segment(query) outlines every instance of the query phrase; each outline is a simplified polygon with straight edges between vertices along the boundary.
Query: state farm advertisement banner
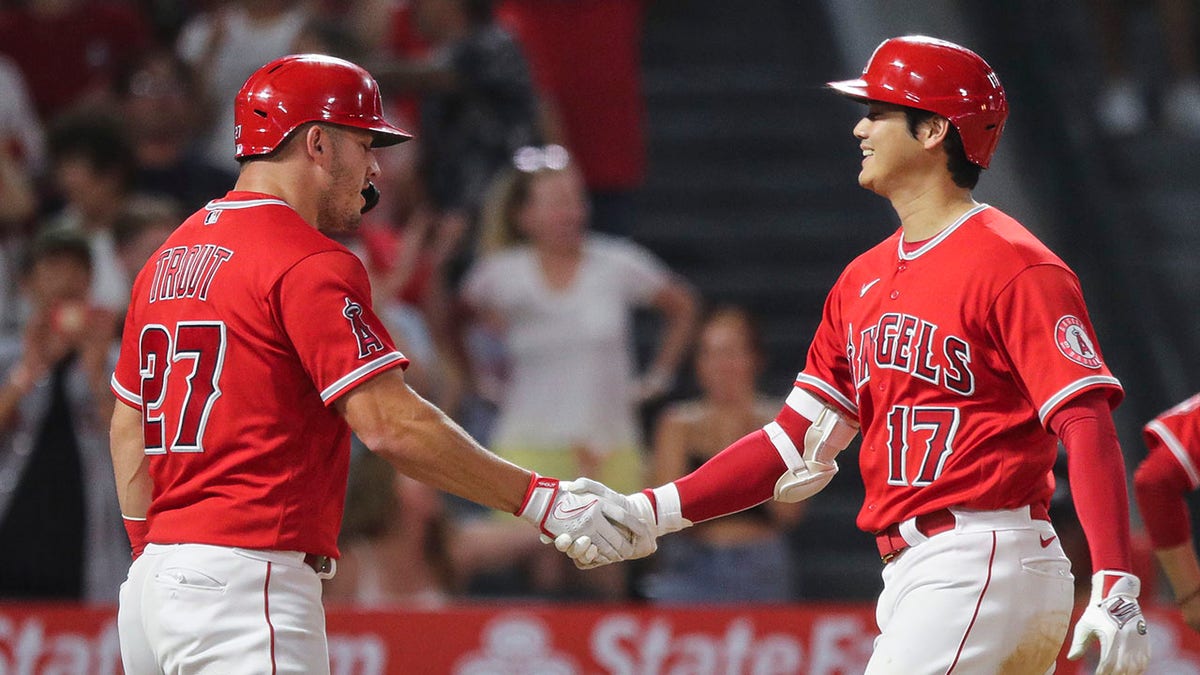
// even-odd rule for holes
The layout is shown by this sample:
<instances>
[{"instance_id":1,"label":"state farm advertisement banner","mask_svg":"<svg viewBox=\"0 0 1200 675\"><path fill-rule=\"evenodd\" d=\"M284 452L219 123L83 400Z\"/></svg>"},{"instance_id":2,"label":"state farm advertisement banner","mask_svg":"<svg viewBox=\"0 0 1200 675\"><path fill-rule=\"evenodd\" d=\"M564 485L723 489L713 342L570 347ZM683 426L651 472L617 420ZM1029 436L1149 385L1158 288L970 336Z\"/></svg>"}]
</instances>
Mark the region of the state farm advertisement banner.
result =
<instances>
[{"instance_id":1,"label":"state farm advertisement banner","mask_svg":"<svg viewBox=\"0 0 1200 675\"><path fill-rule=\"evenodd\" d=\"M573 675L577 674L664 675L840 675L864 672L875 630L873 610L869 605L797 605L777 607L677 608L627 606L497 605L462 606L438 611L328 611L329 640L333 675L435 674L472 675ZM114 609L0 604L0 675L114 675L121 672ZM1178 675L1200 675L1200 637L1181 623L1175 612L1149 610L1154 655L1151 672ZM1094 668L1061 660L1058 674L1092 673Z\"/></svg>"}]
</instances>

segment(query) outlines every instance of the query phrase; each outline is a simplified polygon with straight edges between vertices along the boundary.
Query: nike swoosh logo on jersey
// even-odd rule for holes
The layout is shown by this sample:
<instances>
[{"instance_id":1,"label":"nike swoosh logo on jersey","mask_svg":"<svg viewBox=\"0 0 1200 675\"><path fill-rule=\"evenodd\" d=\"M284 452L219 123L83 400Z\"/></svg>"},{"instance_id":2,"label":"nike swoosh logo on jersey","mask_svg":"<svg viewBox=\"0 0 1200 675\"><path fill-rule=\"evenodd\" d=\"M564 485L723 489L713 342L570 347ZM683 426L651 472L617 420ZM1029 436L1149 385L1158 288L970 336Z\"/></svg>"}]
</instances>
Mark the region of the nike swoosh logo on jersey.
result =
<instances>
[{"instance_id":1,"label":"nike swoosh logo on jersey","mask_svg":"<svg viewBox=\"0 0 1200 675\"><path fill-rule=\"evenodd\" d=\"M861 287L860 292L860 298L865 296L865 295L870 288L878 282L880 281L880 278L877 278L865 284Z\"/></svg>"},{"instance_id":2,"label":"nike swoosh logo on jersey","mask_svg":"<svg viewBox=\"0 0 1200 675\"><path fill-rule=\"evenodd\" d=\"M598 500L594 499L587 503L570 509L564 508L564 505L560 503L555 506L553 513L554 518L560 520L569 520L579 517L584 512L596 504Z\"/></svg>"},{"instance_id":3,"label":"nike swoosh logo on jersey","mask_svg":"<svg viewBox=\"0 0 1200 675\"><path fill-rule=\"evenodd\" d=\"M1048 547L1057 537L1057 535L1053 535L1046 538L1039 537L1040 545L1044 548Z\"/></svg>"}]
</instances>

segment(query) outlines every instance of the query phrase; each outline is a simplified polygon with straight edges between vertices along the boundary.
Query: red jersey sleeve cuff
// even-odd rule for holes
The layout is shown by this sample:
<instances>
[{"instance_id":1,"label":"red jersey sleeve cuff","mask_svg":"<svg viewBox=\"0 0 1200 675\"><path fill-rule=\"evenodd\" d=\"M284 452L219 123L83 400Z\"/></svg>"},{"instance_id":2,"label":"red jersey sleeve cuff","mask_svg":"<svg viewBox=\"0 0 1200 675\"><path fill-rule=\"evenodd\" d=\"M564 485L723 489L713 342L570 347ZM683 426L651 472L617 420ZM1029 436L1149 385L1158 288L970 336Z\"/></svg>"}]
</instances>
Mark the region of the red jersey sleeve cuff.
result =
<instances>
[{"instance_id":1,"label":"red jersey sleeve cuff","mask_svg":"<svg viewBox=\"0 0 1200 675\"><path fill-rule=\"evenodd\" d=\"M140 394L134 392L121 385L114 374L110 381L110 389L119 400L136 409L142 410L142 400Z\"/></svg>"},{"instance_id":2,"label":"red jersey sleeve cuff","mask_svg":"<svg viewBox=\"0 0 1200 675\"><path fill-rule=\"evenodd\" d=\"M805 390L822 400L831 404L840 409L839 412L850 419L857 421L859 412L857 404L833 386L821 379L801 372L797 377L794 386Z\"/></svg>"},{"instance_id":3,"label":"red jersey sleeve cuff","mask_svg":"<svg viewBox=\"0 0 1200 675\"><path fill-rule=\"evenodd\" d=\"M405 356L397 351L384 355L352 371L328 386L321 393L322 400L327 406L355 387L381 373L396 367L407 368L409 361Z\"/></svg>"},{"instance_id":4,"label":"red jersey sleeve cuff","mask_svg":"<svg viewBox=\"0 0 1200 675\"><path fill-rule=\"evenodd\" d=\"M1039 407L1038 413L1040 421L1046 429L1051 430L1051 420L1058 411L1067 403L1077 398L1085 392L1100 391L1106 396L1109 410L1113 409L1123 400L1124 392L1119 381L1115 377L1104 375L1098 375L1082 378L1071 383L1054 394Z\"/></svg>"}]
</instances>

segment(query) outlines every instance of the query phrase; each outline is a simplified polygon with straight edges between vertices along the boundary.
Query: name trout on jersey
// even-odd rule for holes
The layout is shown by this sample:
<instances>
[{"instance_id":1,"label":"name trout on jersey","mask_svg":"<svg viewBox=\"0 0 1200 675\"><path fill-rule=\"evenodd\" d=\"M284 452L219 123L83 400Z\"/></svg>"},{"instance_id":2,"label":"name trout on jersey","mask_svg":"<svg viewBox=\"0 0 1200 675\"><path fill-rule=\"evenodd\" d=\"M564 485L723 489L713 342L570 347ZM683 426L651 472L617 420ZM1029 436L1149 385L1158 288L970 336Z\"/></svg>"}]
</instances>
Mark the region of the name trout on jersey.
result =
<instances>
[{"instance_id":1,"label":"name trout on jersey","mask_svg":"<svg viewBox=\"0 0 1200 675\"><path fill-rule=\"evenodd\" d=\"M872 367L902 371L962 396L969 396L974 393L975 377L970 368L971 358L970 345L963 339L954 335L937 336L938 326L918 317L901 313L886 313L881 315L877 323L862 330L856 335L859 344L855 345L856 334L852 325L847 325L846 353L853 372L856 389L862 389L870 380Z\"/></svg>"},{"instance_id":2,"label":"name trout on jersey","mask_svg":"<svg viewBox=\"0 0 1200 675\"><path fill-rule=\"evenodd\" d=\"M152 302L186 298L197 298L202 301L207 299L208 290L219 268L233 256L233 250L212 244L199 244L191 246L179 246L165 249L156 257L154 279L149 290L148 302Z\"/></svg>"}]
</instances>

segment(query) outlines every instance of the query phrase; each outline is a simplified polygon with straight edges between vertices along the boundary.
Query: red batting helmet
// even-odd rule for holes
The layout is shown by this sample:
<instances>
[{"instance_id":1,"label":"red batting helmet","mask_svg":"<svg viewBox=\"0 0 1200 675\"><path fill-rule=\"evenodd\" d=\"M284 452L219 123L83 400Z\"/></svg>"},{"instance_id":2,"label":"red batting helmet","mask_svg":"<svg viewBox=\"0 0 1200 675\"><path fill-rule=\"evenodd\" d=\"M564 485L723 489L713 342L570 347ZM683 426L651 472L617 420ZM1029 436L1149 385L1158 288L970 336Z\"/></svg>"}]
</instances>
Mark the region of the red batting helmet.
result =
<instances>
[{"instance_id":1,"label":"red batting helmet","mask_svg":"<svg viewBox=\"0 0 1200 675\"><path fill-rule=\"evenodd\" d=\"M861 101L877 101L924 110L946 117L960 133L967 159L984 168L988 166L1001 134L1008 112L1005 92L992 68L977 54L957 44L924 36L905 36L886 40L877 47L859 79L827 83L829 87L846 96Z\"/></svg>"},{"instance_id":2,"label":"red batting helmet","mask_svg":"<svg viewBox=\"0 0 1200 675\"><path fill-rule=\"evenodd\" d=\"M235 157L239 159L267 154L273 151L299 126L308 122L321 122L367 130L374 134L373 147L390 146L410 139L411 135L383 119L380 93L377 83L366 70L348 61L319 54L288 55L266 64L249 77L236 96L234 104L235 132Z\"/></svg>"}]
</instances>

